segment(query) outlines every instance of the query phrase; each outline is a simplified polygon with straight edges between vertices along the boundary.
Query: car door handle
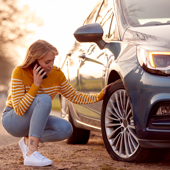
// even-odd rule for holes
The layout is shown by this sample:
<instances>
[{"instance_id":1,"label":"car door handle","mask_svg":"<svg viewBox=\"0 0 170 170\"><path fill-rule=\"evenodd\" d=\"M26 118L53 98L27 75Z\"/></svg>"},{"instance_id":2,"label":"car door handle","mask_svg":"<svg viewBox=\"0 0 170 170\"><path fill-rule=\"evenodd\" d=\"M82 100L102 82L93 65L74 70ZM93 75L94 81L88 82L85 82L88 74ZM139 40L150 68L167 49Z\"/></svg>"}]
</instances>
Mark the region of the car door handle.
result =
<instances>
[{"instance_id":1,"label":"car door handle","mask_svg":"<svg viewBox=\"0 0 170 170\"><path fill-rule=\"evenodd\" d=\"M86 58L85 54L81 54L79 57L79 58L84 59Z\"/></svg>"}]
</instances>

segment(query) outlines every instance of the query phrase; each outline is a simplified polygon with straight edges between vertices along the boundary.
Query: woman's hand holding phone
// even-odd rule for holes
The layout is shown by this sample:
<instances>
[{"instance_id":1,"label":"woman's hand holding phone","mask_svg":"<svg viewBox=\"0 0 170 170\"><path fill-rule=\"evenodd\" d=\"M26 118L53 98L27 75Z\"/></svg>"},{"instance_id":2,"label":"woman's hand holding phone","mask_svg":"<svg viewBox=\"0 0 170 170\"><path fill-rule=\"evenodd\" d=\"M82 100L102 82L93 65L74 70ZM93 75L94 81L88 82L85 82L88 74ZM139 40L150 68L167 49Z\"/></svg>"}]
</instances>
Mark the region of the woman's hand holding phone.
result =
<instances>
[{"instance_id":1,"label":"woman's hand holding phone","mask_svg":"<svg viewBox=\"0 0 170 170\"><path fill-rule=\"evenodd\" d=\"M44 76L46 75L46 71L45 73L44 70L41 66L38 66L38 64L36 64L33 69L33 73L34 83L36 86L40 87L41 84Z\"/></svg>"}]
</instances>

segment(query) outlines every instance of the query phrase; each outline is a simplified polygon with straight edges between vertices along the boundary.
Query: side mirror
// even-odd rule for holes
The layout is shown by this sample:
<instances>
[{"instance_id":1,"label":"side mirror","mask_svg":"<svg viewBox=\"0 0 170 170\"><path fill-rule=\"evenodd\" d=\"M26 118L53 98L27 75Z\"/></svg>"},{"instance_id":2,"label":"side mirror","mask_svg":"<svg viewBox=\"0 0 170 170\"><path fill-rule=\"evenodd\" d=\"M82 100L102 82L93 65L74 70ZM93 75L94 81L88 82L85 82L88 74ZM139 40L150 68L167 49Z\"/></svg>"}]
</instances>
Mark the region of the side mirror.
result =
<instances>
[{"instance_id":1,"label":"side mirror","mask_svg":"<svg viewBox=\"0 0 170 170\"><path fill-rule=\"evenodd\" d=\"M74 33L74 37L75 37L77 41L82 42L94 42L98 45L100 49L103 49L105 47L106 43L102 38L103 34L103 30L100 24L94 23L90 24L89 24L79 27Z\"/></svg>"}]
</instances>

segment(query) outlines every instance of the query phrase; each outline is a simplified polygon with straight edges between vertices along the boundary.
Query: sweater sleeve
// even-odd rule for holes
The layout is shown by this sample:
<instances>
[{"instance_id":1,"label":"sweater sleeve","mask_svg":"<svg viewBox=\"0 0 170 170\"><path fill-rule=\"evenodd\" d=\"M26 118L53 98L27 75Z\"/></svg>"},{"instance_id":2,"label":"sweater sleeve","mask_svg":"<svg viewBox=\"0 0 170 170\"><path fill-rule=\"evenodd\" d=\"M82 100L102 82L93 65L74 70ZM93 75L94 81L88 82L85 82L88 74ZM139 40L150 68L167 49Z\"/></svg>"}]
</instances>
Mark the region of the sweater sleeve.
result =
<instances>
[{"instance_id":1,"label":"sweater sleeve","mask_svg":"<svg viewBox=\"0 0 170 170\"><path fill-rule=\"evenodd\" d=\"M97 102L101 100L103 100L105 93L104 94L103 89L100 93L96 94L88 94L76 91L68 81L65 77L64 75L63 82L61 84L60 91L61 95L62 95L69 100L74 103L79 104L88 104Z\"/></svg>"},{"instance_id":2,"label":"sweater sleeve","mask_svg":"<svg viewBox=\"0 0 170 170\"><path fill-rule=\"evenodd\" d=\"M15 111L17 115L21 116L25 115L24 114L30 106L35 97L37 92L39 88L36 85L32 84L32 85L28 92L26 93L25 85L24 84L22 78L23 75L22 74L21 68L18 68L13 71L11 82L11 94L12 104Z\"/></svg>"}]
</instances>

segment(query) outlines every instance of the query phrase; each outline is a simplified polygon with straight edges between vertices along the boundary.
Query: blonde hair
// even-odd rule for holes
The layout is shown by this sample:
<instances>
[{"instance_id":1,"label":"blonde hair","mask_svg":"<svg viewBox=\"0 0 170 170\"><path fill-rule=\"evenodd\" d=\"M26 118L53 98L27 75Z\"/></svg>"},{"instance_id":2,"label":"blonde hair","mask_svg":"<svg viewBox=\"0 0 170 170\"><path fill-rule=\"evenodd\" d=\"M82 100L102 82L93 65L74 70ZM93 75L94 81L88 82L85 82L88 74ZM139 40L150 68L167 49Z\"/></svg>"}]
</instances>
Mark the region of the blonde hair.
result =
<instances>
[{"instance_id":1,"label":"blonde hair","mask_svg":"<svg viewBox=\"0 0 170 170\"><path fill-rule=\"evenodd\" d=\"M58 55L58 50L52 45L46 41L44 40L38 40L36 41L30 45L30 46L27 51L25 58L23 62L19 67L23 68L27 68L28 67L34 62L38 59L40 59L45 56L48 52L52 51L55 55Z\"/></svg>"}]
</instances>

